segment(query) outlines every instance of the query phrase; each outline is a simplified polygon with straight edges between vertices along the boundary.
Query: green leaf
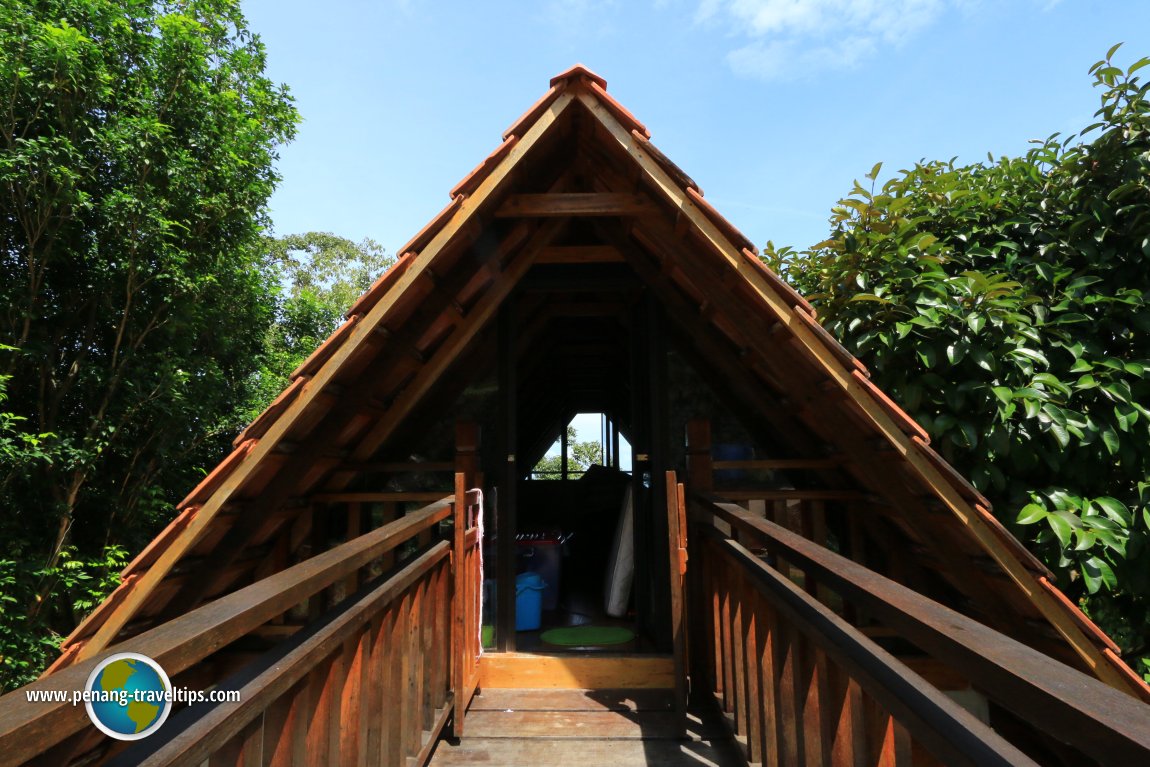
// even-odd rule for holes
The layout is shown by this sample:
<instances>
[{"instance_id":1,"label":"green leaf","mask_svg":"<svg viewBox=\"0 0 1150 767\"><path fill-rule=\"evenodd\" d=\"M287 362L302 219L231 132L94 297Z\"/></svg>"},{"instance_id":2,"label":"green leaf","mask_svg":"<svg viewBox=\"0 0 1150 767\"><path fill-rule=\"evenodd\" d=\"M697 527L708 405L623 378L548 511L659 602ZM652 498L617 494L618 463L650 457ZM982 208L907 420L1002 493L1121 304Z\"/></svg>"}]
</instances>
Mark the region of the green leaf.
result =
<instances>
[{"instance_id":1,"label":"green leaf","mask_svg":"<svg viewBox=\"0 0 1150 767\"><path fill-rule=\"evenodd\" d=\"M1117 579L1110 565L1099 557L1095 556L1083 561L1083 576L1088 589L1092 593L1096 593L1103 584L1110 590L1117 589Z\"/></svg>"},{"instance_id":2,"label":"green leaf","mask_svg":"<svg viewBox=\"0 0 1150 767\"><path fill-rule=\"evenodd\" d=\"M1111 427L1107 427L1102 430L1101 435L1103 441L1110 455L1115 455L1118 451L1120 446L1119 439L1115 431Z\"/></svg>"},{"instance_id":3,"label":"green leaf","mask_svg":"<svg viewBox=\"0 0 1150 767\"><path fill-rule=\"evenodd\" d=\"M993 372L993 358L985 348L975 346L970 349L969 354L970 358L981 368L989 372Z\"/></svg>"},{"instance_id":4,"label":"green leaf","mask_svg":"<svg viewBox=\"0 0 1150 767\"><path fill-rule=\"evenodd\" d=\"M848 300L851 302L855 302L868 301L883 304L891 304L890 300L881 297L872 293L856 293Z\"/></svg>"},{"instance_id":5,"label":"green leaf","mask_svg":"<svg viewBox=\"0 0 1150 767\"><path fill-rule=\"evenodd\" d=\"M966 322L971 331L976 335L980 333L986 324L986 318L979 314L972 313L967 315Z\"/></svg>"},{"instance_id":6,"label":"green leaf","mask_svg":"<svg viewBox=\"0 0 1150 767\"><path fill-rule=\"evenodd\" d=\"M1048 514L1046 518L1047 521L1062 547L1068 547L1070 542L1073 530L1070 524L1063 516L1056 514Z\"/></svg>"},{"instance_id":7,"label":"green leaf","mask_svg":"<svg viewBox=\"0 0 1150 767\"><path fill-rule=\"evenodd\" d=\"M1104 496L1093 499L1093 503L1102 508L1104 514L1111 519L1125 527L1130 525L1132 517L1129 509L1125 504L1112 497Z\"/></svg>"},{"instance_id":8,"label":"green leaf","mask_svg":"<svg viewBox=\"0 0 1150 767\"><path fill-rule=\"evenodd\" d=\"M1044 354L1034 349L1023 347L1017 347L1009 352L1010 355L1020 356L1031 359L1035 361L1040 362L1044 365L1049 366L1049 363Z\"/></svg>"},{"instance_id":9,"label":"green leaf","mask_svg":"<svg viewBox=\"0 0 1150 767\"><path fill-rule=\"evenodd\" d=\"M1026 525L1032 524L1046 518L1050 513L1040 505L1031 503L1023 507L1016 520L1017 524Z\"/></svg>"}]
</instances>

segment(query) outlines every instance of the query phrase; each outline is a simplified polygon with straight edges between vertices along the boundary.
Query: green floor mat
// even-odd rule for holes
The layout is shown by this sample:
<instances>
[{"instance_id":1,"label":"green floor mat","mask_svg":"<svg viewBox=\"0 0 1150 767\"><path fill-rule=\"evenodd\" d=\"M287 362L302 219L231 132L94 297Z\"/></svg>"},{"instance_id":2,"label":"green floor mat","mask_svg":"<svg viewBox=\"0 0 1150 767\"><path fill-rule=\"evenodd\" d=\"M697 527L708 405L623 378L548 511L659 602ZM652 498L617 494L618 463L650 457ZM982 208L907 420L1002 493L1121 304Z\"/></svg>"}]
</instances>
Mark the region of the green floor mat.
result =
<instances>
[{"instance_id":1,"label":"green floor mat","mask_svg":"<svg viewBox=\"0 0 1150 767\"><path fill-rule=\"evenodd\" d=\"M635 638L634 632L628 628L586 625L551 629L541 633L542 642L559 646L591 646L620 644L628 642Z\"/></svg>"}]
</instances>

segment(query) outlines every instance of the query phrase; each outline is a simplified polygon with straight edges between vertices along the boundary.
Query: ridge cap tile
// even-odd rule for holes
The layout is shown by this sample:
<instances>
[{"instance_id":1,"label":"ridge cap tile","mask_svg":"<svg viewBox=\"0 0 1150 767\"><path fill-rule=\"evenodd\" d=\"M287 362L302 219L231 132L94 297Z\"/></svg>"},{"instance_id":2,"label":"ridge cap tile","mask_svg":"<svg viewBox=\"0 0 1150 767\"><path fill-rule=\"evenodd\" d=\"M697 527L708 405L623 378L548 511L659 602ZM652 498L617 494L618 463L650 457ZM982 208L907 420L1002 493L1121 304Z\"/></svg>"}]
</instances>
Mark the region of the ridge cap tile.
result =
<instances>
[{"instance_id":1,"label":"ridge cap tile","mask_svg":"<svg viewBox=\"0 0 1150 767\"><path fill-rule=\"evenodd\" d=\"M587 78L592 82L598 84L601 88L606 89L607 85L606 79L596 73L581 63L576 63L575 65L551 78L549 84L552 88L563 82L569 82L581 78Z\"/></svg>"}]
</instances>

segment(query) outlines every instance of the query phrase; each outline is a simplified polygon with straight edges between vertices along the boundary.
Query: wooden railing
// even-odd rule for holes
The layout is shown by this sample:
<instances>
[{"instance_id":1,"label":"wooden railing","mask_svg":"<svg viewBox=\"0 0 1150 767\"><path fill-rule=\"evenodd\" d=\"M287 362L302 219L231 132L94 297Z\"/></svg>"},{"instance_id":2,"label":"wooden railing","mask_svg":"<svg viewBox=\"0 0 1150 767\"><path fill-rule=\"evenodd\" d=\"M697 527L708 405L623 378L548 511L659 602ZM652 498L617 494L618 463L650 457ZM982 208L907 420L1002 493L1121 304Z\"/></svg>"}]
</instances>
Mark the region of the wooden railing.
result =
<instances>
[{"instance_id":1,"label":"wooden railing","mask_svg":"<svg viewBox=\"0 0 1150 767\"><path fill-rule=\"evenodd\" d=\"M706 629L693 639L699 669L745 743L749 762L776 765L876 764L1025 765L1037 763L1119 765L1150 764L1150 707L1137 700L889 580L735 504L696 496L691 501L696 609L702 609ZM1020 723L1013 733L1029 756L987 727L813 596L824 589L882 622L892 632L975 684L978 691ZM773 564L779 559L802 573L803 589ZM1058 746L1054 759L1046 760L1051 742Z\"/></svg>"},{"instance_id":2,"label":"wooden railing","mask_svg":"<svg viewBox=\"0 0 1150 767\"><path fill-rule=\"evenodd\" d=\"M424 763L451 714L461 719L456 690L465 689L475 677L473 652L478 655L478 613L468 605L477 600L478 535L473 523L480 515L478 491L466 491L460 474L455 498L443 499L139 635L86 662L65 669L0 698L0 763L65 765L75 761L122 765L212 764L392 764ZM239 703L195 704L175 712L157 733L128 747L104 737L90 725L83 705L27 702L27 691L81 691L92 668L109 653L132 651L151 657L180 685L184 672L199 668L219 650L264 630L302 601L364 575L408 541L427 542L401 562L225 679L211 679L214 689L240 691ZM455 541L428 541L438 525L455 512Z\"/></svg>"},{"instance_id":3,"label":"wooden railing","mask_svg":"<svg viewBox=\"0 0 1150 767\"><path fill-rule=\"evenodd\" d=\"M454 697L459 712L454 718L452 735L457 738L463 735L464 715L479 685L479 657L481 653L480 616L482 593L481 533L482 499L479 491L467 491L464 473L456 474L454 541L455 581L454 586L455 600L452 630L453 666L452 674Z\"/></svg>"}]
</instances>

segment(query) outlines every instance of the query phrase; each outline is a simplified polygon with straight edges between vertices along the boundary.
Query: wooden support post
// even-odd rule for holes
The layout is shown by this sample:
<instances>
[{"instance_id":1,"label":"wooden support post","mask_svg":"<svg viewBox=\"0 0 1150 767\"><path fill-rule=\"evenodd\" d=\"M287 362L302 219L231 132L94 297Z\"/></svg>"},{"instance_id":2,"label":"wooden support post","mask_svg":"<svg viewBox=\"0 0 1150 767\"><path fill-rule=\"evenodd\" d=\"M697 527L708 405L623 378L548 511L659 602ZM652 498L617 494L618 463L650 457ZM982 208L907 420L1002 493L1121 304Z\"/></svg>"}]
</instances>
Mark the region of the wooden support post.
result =
<instances>
[{"instance_id":1,"label":"wooden support post","mask_svg":"<svg viewBox=\"0 0 1150 767\"><path fill-rule=\"evenodd\" d=\"M468 526L466 499L466 475L460 472L455 474L454 505L454 534L452 564L454 576L454 586L452 594L452 630L451 643L452 683L455 705L452 734L456 738L462 737L464 729L466 673L466 649L468 645L466 618L468 595L467 570L465 566L466 548L466 534Z\"/></svg>"},{"instance_id":2,"label":"wooden support post","mask_svg":"<svg viewBox=\"0 0 1150 767\"><path fill-rule=\"evenodd\" d=\"M510 299L500 310L498 330L500 398L503 412L501 421L502 433L500 442L503 461L497 506L498 584L497 646L501 652L515 651L515 566L516 500L519 475L516 456L517 444L517 388L516 345L517 338L516 315L514 303Z\"/></svg>"},{"instance_id":3,"label":"wooden support post","mask_svg":"<svg viewBox=\"0 0 1150 767\"><path fill-rule=\"evenodd\" d=\"M361 502L350 502L347 508L347 529L346 540L350 541L363 533L362 523L363 509ZM360 572L356 571L346 579L344 588L346 594L354 593L361 583Z\"/></svg>"},{"instance_id":4,"label":"wooden support post","mask_svg":"<svg viewBox=\"0 0 1150 767\"><path fill-rule=\"evenodd\" d=\"M677 475L673 470L665 473L666 511L668 537L671 635L675 680L675 708L682 738L687 736L687 656L688 648L687 625L687 596L685 592L685 577L687 570L687 539L684 486L677 482Z\"/></svg>"},{"instance_id":5,"label":"wooden support post","mask_svg":"<svg viewBox=\"0 0 1150 767\"><path fill-rule=\"evenodd\" d=\"M687 422L687 463L688 477L693 491L705 493L713 489L713 475L711 451L711 424L709 419L693 418Z\"/></svg>"},{"instance_id":6,"label":"wooden support post","mask_svg":"<svg viewBox=\"0 0 1150 767\"><path fill-rule=\"evenodd\" d=\"M456 423L455 466L455 472L465 474L465 482L468 487L477 487L476 477L479 471L479 457L478 453L481 438L479 426L471 421L460 421Z\"/></svg>"}]
</instances>

